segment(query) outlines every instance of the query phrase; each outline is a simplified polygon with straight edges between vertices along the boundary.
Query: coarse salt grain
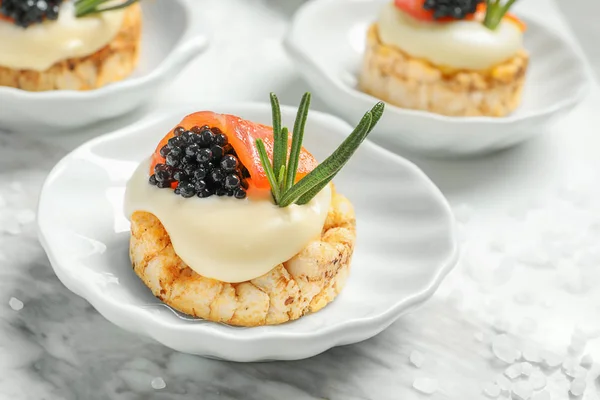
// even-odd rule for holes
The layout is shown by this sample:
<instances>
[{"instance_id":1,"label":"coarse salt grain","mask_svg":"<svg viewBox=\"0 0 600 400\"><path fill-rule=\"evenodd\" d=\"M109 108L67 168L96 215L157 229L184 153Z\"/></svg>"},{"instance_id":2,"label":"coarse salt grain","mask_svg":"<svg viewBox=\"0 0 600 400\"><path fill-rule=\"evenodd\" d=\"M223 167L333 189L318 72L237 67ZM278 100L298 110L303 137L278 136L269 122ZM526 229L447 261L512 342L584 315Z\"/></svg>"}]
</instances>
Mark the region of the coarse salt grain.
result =
<instances>
[{"instance_id":1,"label":"coarse salt grain","mask_svg":"<svg viewBox=\"0 0 600 400\"><path fill-rule=\"evenodd\" d=\"M581 396L585 393L586 385L585 381L576 379L571 383L569 391L574 396Z\"/></svg>"},{"instance_id":2,"label":"coarse salt grain","mask_svg":"<svg viewBox=\"0 0 600 400\"><path fill-rule=\"evenodd\" d=\"M152 379L151 384L152 388L156 390L160 390L165 388L166 386L166 384L163 378L159 377L156 377Z\"/></svg>"},{"instance_id":3,"label":"coarse salt grain","mask_svg":"<svg viewBox=\"0 0 600 400\"><path fill-rule=\"evenodd\" d=\"M410 363L414 366L420 369L424 362L424 357L419 351L415 350L413 350L410 355L409 357Z\"/></svg>"},{"instance_id":4,"label":"coarse salt grain","mask_svg":"<svg viewBox=\"0 0 600 400\"><path fill-rule=\"evenodd\" d=\"M428 378L416 378L413 383L413 388L419 392L425 394L430 395L436 392L438 388L438 384L437 380Z\"/></svg>"},{"instance_id":5,"label":"coarse salt grain","mask_svg":"<svg viewBox=\"0 0 600 400\"><path fill-rule=\"evenodd\" d=\"M565 357L550 351L544 351L540 354L543 360L544 365L549 368L553 368L557 367L562 364L564 358Z\"/></svg>"},{"instance_id":6,"label":"coarse salt grain","mask_svg":"<svg viewBox=\"0 0 600 400\"><path fill-rule=\"evenodd\" d=\"M589 369L593 366L594 362L593 357L589 354L587 354L583 356L580 363L581 366L587 369Z\"/></svg>"},{"instance_id":7,"label":"coarse salt grain","mask_svg":"<svg viewBox=\"0 0 600 400\"><path fill-rule=\"evenodd\" d=\"M545 375L540 371L536 370L537 371L533 371L530 377L529 381L531 384L534 390L539 390L544 389L547 383L547 379Z\"/></svg>"},{"instance_id":8,"label":"coarse salt grain","mask_svg":"<svg viewBox=\"0 0 600 400\"><path fill-rule=\"evenodd\" d=\"M20 300L14 297L11 297L9 301L9 305L13 310L18 311L24 308L24 303Z\"/></svg>"},{"instance_id":9,"label":"coarse salt grain","mask_svg":"<svg viewBox=\"0 0 600 400\"><path fill-rule=\"evenodd\" d=\"M521 365L517 363L510 366L504 371L504 375L510 379L513 380L521 376L522 371L521 370Z\"/></svg>"},{"instance_id":10,"label":"coarse salt grain","mask_svg":"<svg viewBox=\"0 0 600 400\"><path fill-rule=\"evenodd\" d=\"M496 379L495 381L500 388L503 392L507 392L510 391L511 387L511 383L509 379L503 375L499 375Z\"/></svg>"},{"instance_id":11,"label":"coarse salt grain","mask_svg":"<svg viewBox=\"0 0 600 400\"><path fill-rule=\"evenodd\" d=\"M525 381L520 381L513 384L511 388L511 392L513 399L526 400L530 399L533 393L533 387L529 382Z\"/></svg>"},{"instance_id":12,"label":"coarse salt grain","mask_svg":"<svg viewBox=\"0 0 600 400\"><path fill-rule=\"evenodd\" d=\"M528 362L523 362L520 364L521 368L521 374L528 377L532 374L533 370L533 365Z\"/></svg>"},{"instance_id":13,"label":"coarse salt grain","mask_svg":"<svg viewBox=\"0 0 600 400\"><path fill-rule=\"evenodd\" d=\"M501 393L501 389L496 383L490 382L489 383L485 383L482 388L485 395L490 398L494 398L494 399L499 397Z\"/></svg>"},{"instance_id":14,"label":"coarse salt grain","mask_svg":"<svg viewBox=\"0 0 600 400\"><path fill-rule=\"evenodd\" d=\"M502 361L511 364L515 362L517 358L519 358L520 354L513 341L506 334L496 335L492 341L492 351L495 356Z\"/></svg>"}]
</instances>

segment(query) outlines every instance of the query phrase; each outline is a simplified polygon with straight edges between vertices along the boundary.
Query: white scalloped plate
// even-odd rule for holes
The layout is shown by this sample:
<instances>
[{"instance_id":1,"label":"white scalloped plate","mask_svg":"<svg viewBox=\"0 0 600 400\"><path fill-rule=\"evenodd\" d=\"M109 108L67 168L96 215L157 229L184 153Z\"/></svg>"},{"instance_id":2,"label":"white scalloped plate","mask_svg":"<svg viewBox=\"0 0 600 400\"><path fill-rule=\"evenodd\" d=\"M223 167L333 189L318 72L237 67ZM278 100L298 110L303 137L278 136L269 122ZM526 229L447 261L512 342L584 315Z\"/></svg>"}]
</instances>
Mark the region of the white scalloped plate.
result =
<instances>
[{"instance_id":1,"label":"white scalloped plate","mask_svg":"<svg viewBox=\"0 0 600 400\"><path fill-rule=\"evenodd\" d=\"M488 153L515 145L543 132L544 127L576 106L585 96L592 85L584 57L571 44L548 27L535 20L522 16L528 26L525 36L525 46L531 57L522 104L516 112L504 118L480 117L448 117L427 112L390 106L379 124L379 129L370 139L390 149L404 149L435 156L462 156ZM374 22L381 7L390 0L314 0L308 2L299 9L295 16L285 41L286 49L299 67L299 71L310 85L315 93L347 120L354 121L357 114L374 102L375 98L358 90L356 86L359 68L364 52L367 27Z\"/></svg>"},{"instance_id":2,"label":"white scalloped plate","mask_svg":"<svg viewBox=\"0 0 600 400\"><path fill-rule=\"evenodd\" d=\"M19 89L0 86L0 128L33 134L46 135L52 132L75 128L123 115L136 109L151 100L156 92L166 83L170 82L191 61L206 49L208 42L206 34L199 29L202 25L193 20L191 0L155 0L142 2L143 24L140 59L137 68L130 77L95 90L85 91L61 90L41 92L30 92Z\"/></svg>"},{"instance_id":3,"label":"white scalloped plate","mask_svg":"<svg viewBox=\"0 0 600 400\"><path fill-rule=\"evenodd\" d=\"M125 184L138 163L150 153L162 136L193 109L158 114L123 130L95 139L77 149L60 161L47 178L41 193L38 216L39 238L58 277L72 291L85 298L105 317L122 328L148 336L178 351L236 361L287 360L310 357L335 346L362 341L379 333L404 313L428 299L457 260L457 245L452 214L444 197L429 179L413 164L366 141L335 181L337 188L353 202L357 211L358 241L348 284L339 297L322 311L282 325L251 328L238 328L191 318L174 311L155 298L133 272L128 256L129 225L122 210ZM309 116L304 144L322 161L352 130L346 123L335 117L312 111ZM233 114L263 123L270 123L271 112L268 104L239 104L204 108ZM283 107L283 122L292 127L295 109Z\"/></svg>"}]
</instances>

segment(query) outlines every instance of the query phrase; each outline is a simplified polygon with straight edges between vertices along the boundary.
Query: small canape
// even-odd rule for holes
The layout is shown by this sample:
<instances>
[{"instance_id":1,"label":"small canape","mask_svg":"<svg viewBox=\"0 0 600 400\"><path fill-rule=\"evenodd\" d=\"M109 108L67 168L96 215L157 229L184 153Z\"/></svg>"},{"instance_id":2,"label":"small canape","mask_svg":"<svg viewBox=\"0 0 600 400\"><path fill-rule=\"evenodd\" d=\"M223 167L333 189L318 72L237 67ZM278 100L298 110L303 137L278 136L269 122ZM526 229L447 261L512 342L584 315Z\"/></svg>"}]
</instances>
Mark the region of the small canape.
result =
<instances>
[{"instance_id":1,"label":"small canape","mask_svg":"<svg viewBox=\"0 0 600 400\"><path fill-rule=\"evenodd\" d=\"M42 1L0 0L0 82L0 86L14 87L28 91L69 90L91 90L121 80L130 75L137 65L139 56L142 18L140 6L133 0L46 0Z\"/></svg>"},{"instance_id":2,"label":"small canape","mask_svg":"<svg viewBox=\"0 0 600 400\"><path fill-rule=\"evenodd\" d=\"M515 0L510 0L504 4L499 0L396 0L383 7L376 22L368 29L366 50L359 78L359 89L398 107L427 111L448 116L482 116L503 117L514 111L520 104L529 58L523 44L524 23L508 12Z\"/></svg>"},{"instance_id":3,"label":"small canape","mask_svg":"<svg viewBox=\"0 0 600 400\"><path fill-rule=\"evenodd\" d=\"M374 127L383 113L383 103L379 103L367 113L349 137L320 165L302 144L310 100L308 92L301 101L292 134L282 125L278 99L272 94L273 128L231 115L202 111L187 116L163 138L152 155L139 166L126 186L125 211L131 222L130 256L134 271L160 300L181 312L208 320L238 326L274 325L297 319L310 312L317 312L333 300L343 288L348 276L356 238L355 215L351 202L336 191L331 182Z\"/></svg>"}]
</instances>

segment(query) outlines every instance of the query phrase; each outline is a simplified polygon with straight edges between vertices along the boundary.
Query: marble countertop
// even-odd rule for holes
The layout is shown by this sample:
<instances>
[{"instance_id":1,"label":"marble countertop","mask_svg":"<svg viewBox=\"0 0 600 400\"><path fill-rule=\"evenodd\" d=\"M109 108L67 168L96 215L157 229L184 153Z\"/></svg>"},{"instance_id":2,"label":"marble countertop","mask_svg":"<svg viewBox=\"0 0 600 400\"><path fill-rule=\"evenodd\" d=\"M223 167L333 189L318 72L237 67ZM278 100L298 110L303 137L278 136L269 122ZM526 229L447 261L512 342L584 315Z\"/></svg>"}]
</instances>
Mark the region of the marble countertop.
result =
<instances>
[{"instance_id":1,"label":"marble countertop","mask_svg":"<svg viewBox=\"0 0 600 400\"><path fill-rule=\"evenodd\" d=\"M373 400L529 398L531 387L538 387L533 399L569 399L600 400L600 362L600 328L600 138L598 134L600 95L597 85L586 102L544 134L520 147L483 158L460 161L429 160L409 155L438 185L451 202L457 216L463 250L461 260L431 301L368 342L333 349L311 359L294 362L235 364L176 353L145 338L129 334L106 321L87 302L67 290L56 278L35 236L34 212L41 183L53 164L68 151L90 137L134 121L153 108L202 103L202 99L223 100L266 100L266 87L280 94L283 102L295 103L306 87L283 52L280 42L290 16L300 1L254 0L201 0L198 19L206 22L215 35L208 55L201 57L165 90L146 110L76 133L68 133L52 139L37 131L29 135L0 133L0 281L0 400L69 400L290 399ZM598 74L600 63L591 29L598 29L594 18L582 18L581 10L565 10ZM547 0L528 0L517 5L524 11L544 9L544 19L570 38L574 37L555 4ZM506 369L517 355L525 362ZM327 111L327 106L316 101L315 107ZM569 389L583 396L569 396Z\"/></svg>"}]
</instances>

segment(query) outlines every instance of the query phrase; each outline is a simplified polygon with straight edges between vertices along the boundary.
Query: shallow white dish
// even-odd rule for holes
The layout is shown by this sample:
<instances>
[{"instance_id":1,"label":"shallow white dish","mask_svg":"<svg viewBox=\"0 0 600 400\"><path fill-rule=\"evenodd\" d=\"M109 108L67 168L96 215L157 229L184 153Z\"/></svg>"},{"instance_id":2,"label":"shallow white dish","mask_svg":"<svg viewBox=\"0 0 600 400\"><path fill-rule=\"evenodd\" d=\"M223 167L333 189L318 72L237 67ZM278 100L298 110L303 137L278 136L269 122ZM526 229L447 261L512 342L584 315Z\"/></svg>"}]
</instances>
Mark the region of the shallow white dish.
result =
<instances>
[{"instance_id":1,"label":"shallow white dish","mask_svg":"<svg viewBox=\"0 0 600 400\"><path fill-rule=\"evenodd\" d=\"M585 60L568 42L547 27L532 19L523 17L528 26L525 36L525 46L530 53L531 59L522 105L514 114L503 118L479 117L447 117L428 112L405 109L390 106L370 139L390 149L405 149L435 156L458 156L488 153L515 145L543 131L545 125L569 111L583 99L591 84ZM361 111L368 107L376 99L356 89L357 77L363 56L367 29L376 19L381 6L391 0L313 0L301 7L296 14L285 41L286 48L314 92L345 118L354 122Z\"/></svg>"},{"instance_id":2,"label":"shallow white dish","mask_svg":"<svg viewBox=\"0 0 600 400\"><path fill-rule=\"evenodd\" d=\"M283 325L252 328L238 328L187 317L173 310L155 298L133 271L128 257L129 225L122 210L126 182L140 161L149 155L163 135L193 109L156 114L132 126L88 142L67 156L52 170L41 192L38 215L39 238L58 277L72 291L85 298L105 317L122 328L151 337L178 351L237 361L280 360L302 359L318 354L334 346L362 341L379 333L404 313L428 299L455 264L457 257L457 243L454 233L454 222L449 206L441 193L427 177L413 164L366 141L335 181L338 189L354 203L357 212L358 240L348 285L337 299L320 312ZM320 161L332 152L352 128L336 117L311 111L306 130L305 145ZM263 123L271 123L271 110L268 104L202 105L206 109L234 114ZM285 106L282 111L284 123L292 127L296 110Z\"/></svg>"},{"instance_id":3,"label":"shallow white dish","mask_svg":"<svg viewBox=\"0 0 600 400\"><path fill-rule=\"evenodd\" d=\"M19 89L0 86L0 128L36 134L46 134L51 131L76 128L125 114L139 107L150 100L162 85L172 80L185 66L207 47L207 37L199 29L200 24L193 20L190 0L155 0L142 2L143 18L142 48L138 66L131 76L122 81L111 84L99 89L88 91L66 91L29 92Z\"/></svg>"}]
</instances>

